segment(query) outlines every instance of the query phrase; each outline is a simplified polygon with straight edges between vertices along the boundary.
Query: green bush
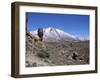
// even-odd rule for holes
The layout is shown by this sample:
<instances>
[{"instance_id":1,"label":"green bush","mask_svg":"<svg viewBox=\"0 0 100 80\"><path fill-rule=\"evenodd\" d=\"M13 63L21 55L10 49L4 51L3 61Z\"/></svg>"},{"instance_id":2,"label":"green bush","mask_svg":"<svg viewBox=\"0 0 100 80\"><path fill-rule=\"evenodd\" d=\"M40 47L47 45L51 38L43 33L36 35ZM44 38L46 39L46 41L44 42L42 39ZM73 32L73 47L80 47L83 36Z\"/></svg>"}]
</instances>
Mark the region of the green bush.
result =
<instances>
[{"instance_id":1,"label":"green bush","mask_svg":"<svg viewBox=\"0 0 100 80\"><path fill-rule=\"evenodd\" d=\"M37 51L37 56L41 58L49 58L50 56L47 50L43 49L41 49L41 51L40 49L38 53Z\"/></svg>"}]
</instances>

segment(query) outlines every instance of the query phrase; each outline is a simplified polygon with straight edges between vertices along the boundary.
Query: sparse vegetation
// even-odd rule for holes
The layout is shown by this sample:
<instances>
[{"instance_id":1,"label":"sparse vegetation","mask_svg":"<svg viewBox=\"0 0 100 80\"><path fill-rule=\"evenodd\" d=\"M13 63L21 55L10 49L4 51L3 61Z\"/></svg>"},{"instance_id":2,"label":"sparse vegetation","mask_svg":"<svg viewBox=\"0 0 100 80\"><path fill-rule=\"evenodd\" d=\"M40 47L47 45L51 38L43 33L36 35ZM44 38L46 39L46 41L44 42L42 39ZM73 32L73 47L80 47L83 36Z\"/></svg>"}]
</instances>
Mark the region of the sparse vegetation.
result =
<instances>
[{"instance_id":1,"label":"sparse vegetation","mask_svg":"<svg viewBox=\"0 0 100 80\"><path fill-rule=\"evenodd\" d=\"M29 68L30 65L30 67L34 66L32 67L41 66L48 66L63 65L76 65L85 64L89 64L89 41L85 42L74 42L70 44L64 43L66 44L58 43L49 43L45 42L45 46L47 47L43 48L39 48L35 46L33 48L33 52L31 53L32 55L27 56L26 57L27 61L28 60L26 63ZM76 56L74 60L73 55L74 52L78 53L74 55L77 55L77 58ZM33 58L35 57L36 59ZM29 53L28 54L26 53L28 55Z\"/></svg>"},{"instance_id":2,"label":"sparse vegetation","mask_svg":"<svg viewBox=\"0 0 100 80\"><path fill-rule=\"evenodd\" d=\"M37 56L41 58L49 58L50 56L47 50L46 49L42 49L37 52Z\"/></svg>"}]
</instances>

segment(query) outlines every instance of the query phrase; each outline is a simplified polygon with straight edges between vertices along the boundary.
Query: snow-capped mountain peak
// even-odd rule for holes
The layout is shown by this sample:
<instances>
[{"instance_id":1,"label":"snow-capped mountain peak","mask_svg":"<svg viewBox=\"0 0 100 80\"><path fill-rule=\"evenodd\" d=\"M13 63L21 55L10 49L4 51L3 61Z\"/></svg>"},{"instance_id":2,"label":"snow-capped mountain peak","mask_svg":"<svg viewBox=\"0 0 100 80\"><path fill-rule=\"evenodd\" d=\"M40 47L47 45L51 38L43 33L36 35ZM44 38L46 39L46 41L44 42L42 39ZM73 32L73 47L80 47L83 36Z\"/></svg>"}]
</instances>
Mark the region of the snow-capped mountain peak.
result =
<instances>
[{"instance_id":1,"label":"snow-capped mountain peak","mask_svg":"<svg viewBox=\"0 0 100 80\"><path fill-rule=\"evenodd\" d=\"M75 41L76 39L76 37L70 34L63 31L62 30L51 27L47 28L44 28L43 31L43 41L49 42L53 42L64 41ZM38 36L37 33L38 33L36 29L35 31L33 31L30 33L34 36Z\"/></svg>"}]
</instances>

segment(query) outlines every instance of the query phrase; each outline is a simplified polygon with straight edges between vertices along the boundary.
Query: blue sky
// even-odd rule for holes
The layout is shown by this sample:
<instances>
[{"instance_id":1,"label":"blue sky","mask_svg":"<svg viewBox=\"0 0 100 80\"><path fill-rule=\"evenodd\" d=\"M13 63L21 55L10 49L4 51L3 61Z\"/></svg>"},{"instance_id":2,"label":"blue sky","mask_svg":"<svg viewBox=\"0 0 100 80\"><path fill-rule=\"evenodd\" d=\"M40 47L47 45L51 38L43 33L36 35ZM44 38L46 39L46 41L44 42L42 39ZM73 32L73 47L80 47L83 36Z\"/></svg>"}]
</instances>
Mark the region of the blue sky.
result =
<instances>
[{"instance_id":1,"label":"blue sky","mask_svg":"<svg viewBox=\"0 0 100 80\"><path fill-rule=\"evenodd\" d=\"M38 29L40 27L44 28L51 27L60 29L64 31L73 35L86 38L89 37L89 21L90 23L89 19L89 15L81 15L67 14L53 14L49 13L51 14L47 13L35 13L31 12L33 13L30 12L25 13L27 14L27 19L28 19L27 23L26 23L28 27L28 31L32 31Z\"/></svg>"}]
</instances>

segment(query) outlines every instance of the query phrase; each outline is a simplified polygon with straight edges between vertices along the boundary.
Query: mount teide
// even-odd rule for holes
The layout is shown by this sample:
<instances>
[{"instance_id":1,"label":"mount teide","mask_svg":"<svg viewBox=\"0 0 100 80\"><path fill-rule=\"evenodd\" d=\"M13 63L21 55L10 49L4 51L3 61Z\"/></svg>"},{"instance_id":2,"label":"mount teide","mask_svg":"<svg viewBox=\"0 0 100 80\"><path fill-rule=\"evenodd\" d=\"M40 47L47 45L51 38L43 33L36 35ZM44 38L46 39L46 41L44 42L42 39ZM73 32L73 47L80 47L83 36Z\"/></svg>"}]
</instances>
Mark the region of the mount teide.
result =
<instances>
[{"instance_id":1,"label":"mount teide","mask_svg":"<svg viewBox=\"0 0 100 80\"><path fill-rule=\"evenodd\" d=\"M48 28L44 28L43 31L43 41L48 42L61 42L59 41L71 42L78 41L76 37L77 36L74 36L70 34L59 29L54 28L50 27ZM29 32L32 34L32 35L37 37L38 36L37 33L39 31L36 30L34 31Z\"/></svg>"}]
</instances>

